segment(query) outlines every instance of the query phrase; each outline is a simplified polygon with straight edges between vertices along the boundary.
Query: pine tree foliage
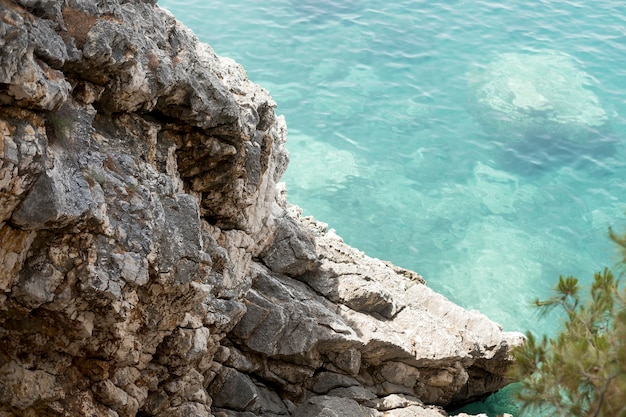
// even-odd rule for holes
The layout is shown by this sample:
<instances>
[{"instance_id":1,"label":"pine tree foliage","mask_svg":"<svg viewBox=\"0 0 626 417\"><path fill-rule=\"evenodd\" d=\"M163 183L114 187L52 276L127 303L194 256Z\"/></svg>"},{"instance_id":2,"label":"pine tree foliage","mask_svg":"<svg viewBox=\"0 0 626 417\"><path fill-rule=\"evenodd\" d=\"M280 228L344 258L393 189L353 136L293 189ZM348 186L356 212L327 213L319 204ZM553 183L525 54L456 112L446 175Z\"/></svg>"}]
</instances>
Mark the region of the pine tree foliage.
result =
<instances>
[{"instance_id":1,"label":"pine tree foliage","mask_svg":"<svg viewBox=\"0 0 626 417\"><path fill-rule=\"evenodd\" d=\"M553 297L547 300L536 300L535 304L543 314L555 308L563 310L566 315L564 329L553 338L537 338L531 333L527 333L527 343L513 352L516 362L512 377L521 381L520 397L523 415L561 417L626 417L626 292L621 292L619 281L609 269L595 274L588 296L583 296L577 279L573 277L560 277ZM616 235L611 231L610 236L622 249L624 256L622 264L626 266L626 237Z\"/></svg>"}]
</instances>

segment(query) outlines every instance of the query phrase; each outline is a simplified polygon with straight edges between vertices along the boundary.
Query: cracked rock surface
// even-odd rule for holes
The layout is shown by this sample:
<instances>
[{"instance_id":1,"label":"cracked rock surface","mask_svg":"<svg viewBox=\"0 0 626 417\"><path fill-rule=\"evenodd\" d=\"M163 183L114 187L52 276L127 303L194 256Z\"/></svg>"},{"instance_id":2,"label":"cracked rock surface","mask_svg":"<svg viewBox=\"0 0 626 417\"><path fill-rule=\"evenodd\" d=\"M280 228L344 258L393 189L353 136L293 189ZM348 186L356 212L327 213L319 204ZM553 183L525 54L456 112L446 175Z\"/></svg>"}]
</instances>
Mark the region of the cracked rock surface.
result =
<instances>
[{"instance_id":1,"label":"cracked rock surface","mask_svg":"<svg viewBox=\"0 0 626 417\"><path fill-rule=\"evenodd\" d=\"M241 66L198 41L192 32L152 1L0 0L0 416L328 416L443 416L446 409L483 397L505 385L510 348L522 342L521 334L507 333L480 313L462 309L428 288L420 275L370 257L347 245L321 222L302 217L299 209L288 204L280 179L288 163L286 125L268 91L250 82Z\"/></svg>"}]
</instances>

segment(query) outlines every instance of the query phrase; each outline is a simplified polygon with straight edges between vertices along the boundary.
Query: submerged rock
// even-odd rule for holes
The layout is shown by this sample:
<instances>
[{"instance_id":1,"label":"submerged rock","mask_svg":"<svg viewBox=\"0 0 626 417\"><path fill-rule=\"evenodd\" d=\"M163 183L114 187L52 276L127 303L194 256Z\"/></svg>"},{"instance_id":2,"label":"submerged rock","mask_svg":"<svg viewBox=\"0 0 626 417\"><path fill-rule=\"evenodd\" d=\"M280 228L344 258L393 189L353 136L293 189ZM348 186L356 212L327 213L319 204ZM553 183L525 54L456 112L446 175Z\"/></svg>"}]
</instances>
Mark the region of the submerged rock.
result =
<instances>
[{"instance_id":1,"label":"submerged rock","mask_svg":"<svg viewBox=\"0 0 626 417\"><path fill-rule=\"evenodd\" d=\"M296 150L290 156L291 160L298 165L298 175L291 176L290 183L299 189L310 193L317 188L332 189L339 187L349 178L359 176L358 163L353 153L339 148L329 143L320 141L308 135L289 129L289 150ZM325 180L322 185L320 179L323 174Z\"/></svg>"},{"instance_id":2,"label":"submerged rock","mask_svg":"<svg viewBox=\"0 0 626 417\"><path fill-rule=\"evenodd\" d=\"M483 397L505 385L510 348L523 341L518 333L507 333L480 313L462 309L429 289L419 275L369 257L347 245L323 224L301 216L298 209L287 204L283 188L277 182L287 167L286 126L267 91L249 81L241 65L217 55L170 14L149 1L68 2L15 0L0 3L0 360L0 416L265 416L354 415L441 415L442 409Z\"/></svg>"},{"instance_id":3,"label":"submerged rock","mask_svg":"<svg viewBox=\"0 0 626 417\"><path fill-rule=\"evenodd\" d=\"M504 53L486 65L475 65L467 74L470 110L487 131L507 140L522 140L526 137L542 137L546 140L553 138L563 138L575 142L584 142L592 135L607 124L608 117L598 98L588 87L594 84L594 79L578 67L574 59L566 54L549 51L534 52Z\"/></svg>"}]
</instances>

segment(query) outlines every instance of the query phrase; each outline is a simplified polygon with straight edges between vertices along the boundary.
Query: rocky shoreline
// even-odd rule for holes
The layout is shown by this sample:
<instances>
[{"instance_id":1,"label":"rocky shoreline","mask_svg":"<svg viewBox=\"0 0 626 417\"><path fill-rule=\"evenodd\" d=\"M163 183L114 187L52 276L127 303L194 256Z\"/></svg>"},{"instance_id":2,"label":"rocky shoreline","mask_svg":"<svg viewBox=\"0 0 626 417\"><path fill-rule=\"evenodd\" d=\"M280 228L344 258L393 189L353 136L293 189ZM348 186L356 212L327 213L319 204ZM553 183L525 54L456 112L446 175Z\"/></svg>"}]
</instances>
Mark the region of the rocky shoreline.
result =
<instances>
[{"instance_id":1,"label":"rocky shoreline","mask_svg":"<svg viewBox=\"0 0 626 417\"><path fill-rule=\"evenodd\" d=\"M151 1L0 0L0 344L0 416L323 416L404 416L442 416L446 409L484 397L505 385L510 348L523 340L519 333L508 333L480 313L462 309L429 289L420 275L369 257L344 243L333 231L289 205L280 179L288 163L286 122L274 112L276 105L267 91L249 81L242 67L198 41L191 31Z\"/></svg>"}]
</instances>

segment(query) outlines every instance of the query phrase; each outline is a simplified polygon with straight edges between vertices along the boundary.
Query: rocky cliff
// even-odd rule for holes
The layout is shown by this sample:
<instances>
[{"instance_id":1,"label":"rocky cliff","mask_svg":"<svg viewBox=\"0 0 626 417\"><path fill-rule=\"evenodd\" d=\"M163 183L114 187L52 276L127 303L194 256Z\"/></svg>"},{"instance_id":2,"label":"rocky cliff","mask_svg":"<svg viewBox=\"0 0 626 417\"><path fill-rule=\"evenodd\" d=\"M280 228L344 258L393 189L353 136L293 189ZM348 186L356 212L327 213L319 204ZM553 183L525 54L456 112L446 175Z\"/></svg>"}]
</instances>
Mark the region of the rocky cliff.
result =
<instances>
[{"instance_id":1,"label":"rocky cliff","mask_svg":"<svg viewBox=\"0 0 626 417\"><path fill-rule=\"evenodd\" d=\"M475 311L465 311L429 289L419 275L367 256L345 244L333 231L289 206L279 180L288 163L286 122L274 112L275 105L267 91L249 81L239 64L217 55L168 13L148 0L0 0L0 416L442 416L442 408L479 398L504 386L509 347L520 342L520 334L503 333L500 327Z\"/></svg>"}]
</instances>

